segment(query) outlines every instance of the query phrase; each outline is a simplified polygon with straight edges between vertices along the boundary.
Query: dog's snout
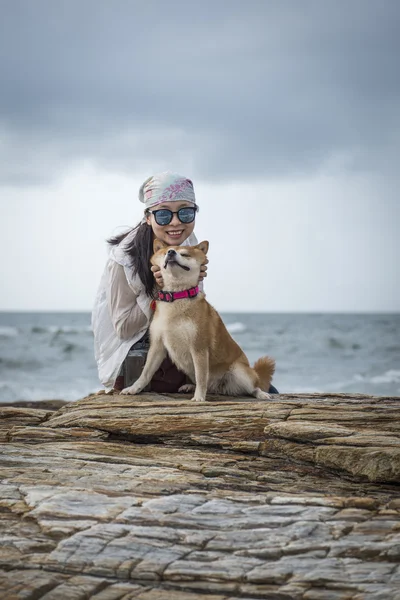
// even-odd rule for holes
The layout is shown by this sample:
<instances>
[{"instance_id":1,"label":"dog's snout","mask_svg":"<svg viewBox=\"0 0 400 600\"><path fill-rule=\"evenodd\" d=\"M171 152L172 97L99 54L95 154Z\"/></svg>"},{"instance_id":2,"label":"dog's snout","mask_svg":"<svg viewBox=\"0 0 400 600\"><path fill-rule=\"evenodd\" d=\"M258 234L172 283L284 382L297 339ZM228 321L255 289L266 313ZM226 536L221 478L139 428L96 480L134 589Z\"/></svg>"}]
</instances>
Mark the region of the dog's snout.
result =
<instances>
[{"instance_id":1,"label":"dog's snout","mask_svg":"<svg viewBox=\"0 0 400 600\"><path fill-rule=\"evenodd\" d=\"M176 254L176 251L173 249L169 249L167 253L168 256L172 256Z\"/></svg>"}]
</instances>

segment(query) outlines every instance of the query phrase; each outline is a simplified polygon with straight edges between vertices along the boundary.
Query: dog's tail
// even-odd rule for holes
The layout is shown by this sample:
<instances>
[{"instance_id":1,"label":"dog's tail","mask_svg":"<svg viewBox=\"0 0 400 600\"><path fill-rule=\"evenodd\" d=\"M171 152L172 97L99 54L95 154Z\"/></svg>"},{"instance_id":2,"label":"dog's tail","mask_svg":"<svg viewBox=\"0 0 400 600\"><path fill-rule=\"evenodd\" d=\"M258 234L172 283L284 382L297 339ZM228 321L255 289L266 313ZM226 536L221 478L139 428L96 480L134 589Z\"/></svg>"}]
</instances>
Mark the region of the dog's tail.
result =
<instances>
[{"instance_id":1,"label":"dog's tail","mask_svg":"<svg viewBox=\"0 0 400 600\"><path fill-rule=\"evenodd\" d=\"M259 378L259 385L263 390L268 392L273 375L275 371L275 361L271 358L267 356L259 358L254 364L254 368Z\"/></svg>"}]
</instances>

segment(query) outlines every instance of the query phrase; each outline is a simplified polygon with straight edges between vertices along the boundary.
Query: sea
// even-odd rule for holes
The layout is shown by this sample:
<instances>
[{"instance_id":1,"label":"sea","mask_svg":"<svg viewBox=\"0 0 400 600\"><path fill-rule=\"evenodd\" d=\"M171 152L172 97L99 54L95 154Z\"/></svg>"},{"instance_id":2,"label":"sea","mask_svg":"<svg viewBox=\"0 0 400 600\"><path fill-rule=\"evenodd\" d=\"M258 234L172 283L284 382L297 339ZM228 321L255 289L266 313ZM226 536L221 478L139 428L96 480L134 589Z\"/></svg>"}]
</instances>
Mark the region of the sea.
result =
<instances>
[{"instance_id":1,"label":"sea","mask_svg":"<svg viewBox=\"0 0 400 600\"><path fill-rule=\"evenodd\" d=\"M281 393L337 392L400 397L400 314L274 314L222 313L222 317L230 333L247 355L251 364L262 355L271 355L276 361L276 372L273 383ZM90 323L90 313L43 312L29 313L0 312L0 404L19 401L60 400L74 401L102 388L98 378L93 348L93 336Z\"/></svg>"}]
</instances>

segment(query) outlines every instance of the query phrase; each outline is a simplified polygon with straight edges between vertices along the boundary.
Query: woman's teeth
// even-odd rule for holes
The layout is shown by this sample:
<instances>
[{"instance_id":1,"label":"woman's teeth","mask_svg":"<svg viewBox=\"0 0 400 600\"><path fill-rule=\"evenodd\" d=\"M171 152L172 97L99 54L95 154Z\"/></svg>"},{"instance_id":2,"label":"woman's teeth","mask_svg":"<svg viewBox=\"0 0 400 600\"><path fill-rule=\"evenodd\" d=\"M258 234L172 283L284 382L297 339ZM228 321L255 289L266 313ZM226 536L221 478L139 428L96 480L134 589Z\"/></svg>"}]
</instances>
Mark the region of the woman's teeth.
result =
<instances>
[{"instance_id":1,"label":"woman's teeth","mask_svg":"<svg viewBox=\"0 0 400 600\"><path fill-rule=\"evenodd\" d=\"M181 231L171 231L167 232L169 236L174 237L180 237L182 235L183 231L184 230L179 230Z\"/></svg>"}]
</instances>

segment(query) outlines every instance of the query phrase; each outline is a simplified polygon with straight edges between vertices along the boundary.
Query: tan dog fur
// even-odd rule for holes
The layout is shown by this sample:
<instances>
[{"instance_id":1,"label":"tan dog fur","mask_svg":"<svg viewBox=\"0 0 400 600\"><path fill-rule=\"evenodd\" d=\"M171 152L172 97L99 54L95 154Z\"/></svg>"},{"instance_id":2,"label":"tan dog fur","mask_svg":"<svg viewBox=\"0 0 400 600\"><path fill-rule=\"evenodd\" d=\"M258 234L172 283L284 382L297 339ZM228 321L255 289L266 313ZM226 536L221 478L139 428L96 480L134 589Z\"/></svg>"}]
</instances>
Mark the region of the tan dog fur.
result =
<instances>
[{"instance_id":1,"label":"tan dog fur","mask_svg":"<svg viewBox=\"0 0 400 600\"><path fill-rule=\"evenodd\" d=\"M122 390L121 394L137 394L150 382L154 374L168 354L177 367L187 375L195 384L182 386L179 392L190 392L194 389L194 401L205 401L207 392L232 396L251 395L259 399L266 399L270 398L268 391L275 368L275 361L268 357L260 358L251 369L247 358L239 346L230 335L218 313L206 300L204 294L200 292L196 297L179 299L172 302L157 301L156 310L150 328L150 347L145 366L139 379L131 386ZM176 292L188 289L197 285L201 265L205 263L209 244L206 240L194 247L180 246L168 246L157 238L154 242L154 254L151 260L152 264L160 266L163 276L163 290ZM176 262L166 264L167 250L176 251L173 257ZM190 270L184 270L179 264L183 265Z\"/></svg>"}]
</instances>

